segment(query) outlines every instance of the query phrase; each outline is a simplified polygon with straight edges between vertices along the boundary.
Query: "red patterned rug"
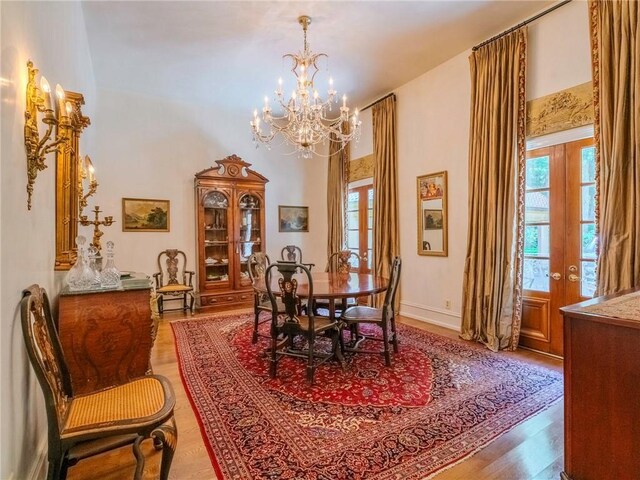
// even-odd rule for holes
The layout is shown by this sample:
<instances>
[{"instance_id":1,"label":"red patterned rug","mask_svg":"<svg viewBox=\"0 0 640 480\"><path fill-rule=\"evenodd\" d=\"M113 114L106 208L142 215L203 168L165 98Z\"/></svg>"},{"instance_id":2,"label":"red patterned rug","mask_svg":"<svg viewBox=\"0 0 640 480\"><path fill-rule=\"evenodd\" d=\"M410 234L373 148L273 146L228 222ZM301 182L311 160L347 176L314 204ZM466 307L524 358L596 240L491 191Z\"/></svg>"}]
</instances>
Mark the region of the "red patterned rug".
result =
<instances>
[{"instance_id":1,"label":"red patterned rug","mask_svg":"<svg viewBox=\"0 0 640 480\"><path fill-rule=\"evenodd\" d=\"M349 357L346 372L332 362L316 369L315 386L306 385L304 360L286 357L279 362L277 379L268 378L268 359L262 353L269 343L267 338L251 345L252 314L207 317L172 323L182 379L196 415L216 473L220 479L297 479L328 480L341 479L410 480L425 479L471 455L501 434L558 400L562 395L562 374L511 359L467 342L454 340L399 324L400 353L394 356L394 367L386 368L381 355L354 355Z\"/></svg>"}]
</instances>

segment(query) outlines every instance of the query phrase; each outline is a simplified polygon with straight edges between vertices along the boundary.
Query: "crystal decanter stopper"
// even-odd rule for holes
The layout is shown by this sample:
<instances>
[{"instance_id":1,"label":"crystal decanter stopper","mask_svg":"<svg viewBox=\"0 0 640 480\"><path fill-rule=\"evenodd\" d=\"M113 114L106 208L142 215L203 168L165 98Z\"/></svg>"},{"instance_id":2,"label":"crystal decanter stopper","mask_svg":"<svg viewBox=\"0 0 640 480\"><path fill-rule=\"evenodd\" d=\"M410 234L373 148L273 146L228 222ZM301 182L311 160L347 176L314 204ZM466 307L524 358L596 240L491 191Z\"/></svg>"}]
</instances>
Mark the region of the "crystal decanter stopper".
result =
<instances>
[{"instance_id":1,"label":"crystal decanter stopper","mask_svg":"<svg viewBox=\"0 0 640 480\"><path fill-rule=\"evenodd\" d=\"M106 263L101 272L102 281L101 283L103 287L113 288L117 288L121 287L120 271L116 268L114 258L114 242L109 240L106 244Z\"/></svg>"},{"instance_id":2,"label":"crystal decanter stopper","mask_svg":"<svg viewBox=\"0 0 640 480\"><path fill-rule=\"evenodd\" d=\"M77 253L77 257L76 262L69 271L66 277L66 282L70 290L74 291L87 290L91 288L94 280L94 274L89 265L86 247L85 249L86 238L80 235L76 237Z\"/></svg>"}]
</instances>

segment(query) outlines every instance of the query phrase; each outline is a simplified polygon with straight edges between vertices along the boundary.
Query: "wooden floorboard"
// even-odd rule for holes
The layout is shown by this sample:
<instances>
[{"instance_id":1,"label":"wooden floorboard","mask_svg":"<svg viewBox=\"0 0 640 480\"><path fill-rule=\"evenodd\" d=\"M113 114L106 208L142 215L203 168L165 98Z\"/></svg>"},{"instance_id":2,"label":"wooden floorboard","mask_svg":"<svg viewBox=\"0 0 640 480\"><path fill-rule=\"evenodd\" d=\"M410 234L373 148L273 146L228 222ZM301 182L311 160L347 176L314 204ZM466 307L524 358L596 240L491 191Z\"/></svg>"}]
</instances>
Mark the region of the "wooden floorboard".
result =
<instances>
[{"instance_id":1,"label":"wooden floorboard","mask_svg":"<svg viewBox=\"0 0 640 480\"><path fill-rule=\"evenodd\" d=\"M469 458L436 476L435 480L557 480L563 465L563 405L561 401L518 425ZM178 369L173 335L169 322L183 318L192 318L176 313L166 315L161 321L152 356L153 372L166 376L172 383L176 396L175 416L179 432L179 441L169 478L179 480L212 480L216 479L197 421L182 384ZM73 480L117 480L133 478L135 463L130 446L85 460L69 470L68 479ZM525 350L514 352L504 352L505 355L556 370L562 371L561 360ZM147 457L143 479L158 479L160 453L155 451L148 440L143 446ZM452 338L457 338L457 332L411 319L400 319L404 323Z\"/></svg>"}]
</instances>

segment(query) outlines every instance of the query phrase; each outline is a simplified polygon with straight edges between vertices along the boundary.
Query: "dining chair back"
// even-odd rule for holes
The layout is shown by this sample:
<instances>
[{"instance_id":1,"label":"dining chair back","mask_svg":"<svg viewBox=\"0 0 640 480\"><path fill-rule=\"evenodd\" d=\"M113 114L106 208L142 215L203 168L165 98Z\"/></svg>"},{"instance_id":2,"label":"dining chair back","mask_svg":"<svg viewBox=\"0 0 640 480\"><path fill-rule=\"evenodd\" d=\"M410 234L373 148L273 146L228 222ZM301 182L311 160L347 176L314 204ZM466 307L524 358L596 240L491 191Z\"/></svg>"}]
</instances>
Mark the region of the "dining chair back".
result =
<instances>
[{"instance_id":1,"label":"dining chair back","mask_svg":"<svg viewBox=\"0 0 640 480\"><path fill-rule=\"evenodd\" d=\"M259 325L271 320L268 316L260 323L260 312L271 312L272 307L268 295L263 288L266 270L271 263L269 256L263 252L254 252L248 259L247 264L247 268L254 292L254 328L252 336L252 343L257 343L259 336L266 336L270 338L270 335L260 335L259 330Z\"/></svg>"},{"instance_id":2,"label":"dining chair back","mask_svg":"<svg viewBox=\"0 0 640 480\"><path fill-rule=\"evenodd\" d=\"M305 265L309 269L316 265L312 263L306 263L302 261L302 251L300 247L295 245L286 245L281 251L281 260L287 262L293 262Z\"/></svg>"},{"instance_id":3,"label":"dining chair back","mask_svg":"<svg viewBox=\"0 0 640 480\"><path fill-rule=\"evenodd\" d=\"M360 266L360 256L355 252L345 249L331 254L328 259L327 265L324 271L338 273L350 273L352 268L355 266Z\"/></svg>"}]
</instances>

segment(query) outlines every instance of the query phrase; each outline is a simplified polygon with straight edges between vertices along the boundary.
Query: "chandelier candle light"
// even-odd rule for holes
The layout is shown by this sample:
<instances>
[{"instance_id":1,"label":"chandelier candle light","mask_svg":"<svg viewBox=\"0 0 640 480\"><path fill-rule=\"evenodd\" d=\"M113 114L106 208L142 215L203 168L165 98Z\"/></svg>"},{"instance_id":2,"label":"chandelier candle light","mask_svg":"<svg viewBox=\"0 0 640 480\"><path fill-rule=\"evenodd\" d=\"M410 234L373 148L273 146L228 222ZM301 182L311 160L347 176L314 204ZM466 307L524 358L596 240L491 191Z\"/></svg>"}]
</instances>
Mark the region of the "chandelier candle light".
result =
<instances>
[{"instance_id":1,"label":"chandelier candle light","mask_svg":"<svg viewBox=\"0 0 640 480\"><path fill-rule=\"evenodd\" d=\"M333 79L329 77L329 87L327 93L327 99L323 100L314 85L314 79L319 69L316 62L322 57L329 57L323 53L316 54L311 51L307 42L307 30L312 18L308 16L299 16L298 21L303 28L304 38L304 50L295 54L285 54L283 58L289 57L292 62L291 72L296 76L296 87L288 100L284 97L282 77L278 81L278 86L275 92L275 101L282 111L281 115L272 113L268 97L264 98L265 103L260 117L257 110L254 110L253 119L250 123L256 148L259 142L264 144L269 148L273 139L278 133L290 144L296 147L296 151L304 158L310 158L315 152L315 145L329 141L340 142L341 148L345 148L349 141L359 139L361 123L356 108L350 120L346 94L342 96L342 104L339 117L329 117L333 103L337 103L337 93L333 85ZM261 120L268 128L267 132L262 131Z\"/></svg>"}]
</instances>

